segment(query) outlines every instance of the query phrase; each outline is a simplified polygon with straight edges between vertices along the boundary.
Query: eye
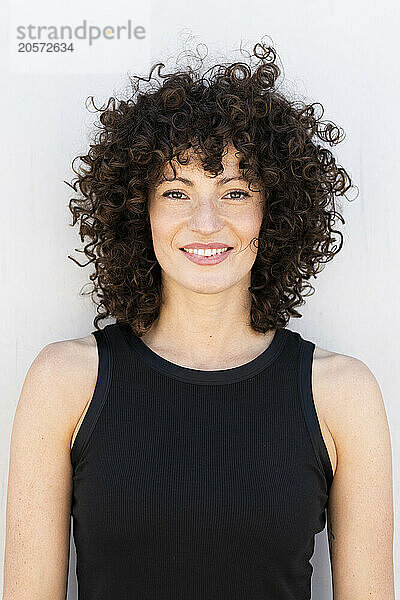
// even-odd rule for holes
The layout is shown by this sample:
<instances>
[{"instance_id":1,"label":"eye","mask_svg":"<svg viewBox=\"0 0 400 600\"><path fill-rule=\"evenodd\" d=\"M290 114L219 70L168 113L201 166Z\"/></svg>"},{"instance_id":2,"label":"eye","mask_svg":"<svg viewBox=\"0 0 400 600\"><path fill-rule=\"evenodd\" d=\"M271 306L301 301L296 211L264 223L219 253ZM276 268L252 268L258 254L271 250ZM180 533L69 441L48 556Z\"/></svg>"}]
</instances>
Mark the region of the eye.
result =
<instances>
[{"instance_id":1,"label":"eye","mask_svg":"<svg viewBox=\"0 0 400 600\"><path fill-rule=\"evenodd\" d=\"M166 192L165 192L161 195L164 197L170 197L170 194L182 194L184 193L176 190L171 190ZM176 197L172 199L174 199L179 200L183 198L176 198Z\"/></svg>"},{"instance_id":2,"label":"eye","mask_svg":"<svg viewBox=\"0 0 400 600\"><path fill-rule=\"evenodd\" d=\"M232 191L227 194L241 194L246 197L249 197L249 195L248 193L241 190L235 190L237 191ZM230 198L234 200L238 200L242 199L237 197L235 198Z\"/></svg>"}]
</instances>

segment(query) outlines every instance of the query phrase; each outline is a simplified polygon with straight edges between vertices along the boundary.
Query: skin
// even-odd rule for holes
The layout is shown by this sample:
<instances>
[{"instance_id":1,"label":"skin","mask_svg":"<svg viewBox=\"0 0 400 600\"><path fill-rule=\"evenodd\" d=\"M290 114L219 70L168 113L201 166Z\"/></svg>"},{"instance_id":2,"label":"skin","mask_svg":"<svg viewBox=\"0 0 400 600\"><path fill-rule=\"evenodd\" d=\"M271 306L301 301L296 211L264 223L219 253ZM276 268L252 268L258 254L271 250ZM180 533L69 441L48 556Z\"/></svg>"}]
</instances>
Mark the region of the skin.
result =
<instances>
[{"instance_id":1,"label":"skin","mask_svg":"<svg viewBox=\"0 0 400 600\"><path fill-rule=\"evenodd\" d=\"M162 268L164 301L159 319L142 339L156 352L176 364L207 370L237 366L251 360L270 344L274 333L260 334L249 328L247 289L256 252L248 242L258 234L262 216L262 194L257 192L243 202L231 199L239 196L228 192L236 190L249 191L246 182L233 181L221 186L200 169L194 160L187 166L177 166L179 173L193 182L192 187L177 181L164 183L151 191L149 208L155 252ZM3 600L65 600L68 571L72 477L70 450L90 402L96 383L98 359L95 337L90 336L50 343L41 350L29 367L17 406L12 429L7 502ZM327 529L331 563L334 600L361 598L372 600L394 600L393 553L393 502L391 446L389 429L382 395L375 377L361 360L316 346L312 368L312 388L316 410L334 474L329 500ZM193 241L220 241L236 246L232 256L218 265L207 266L192 264L178 248ZM236 156L230 151L224 159L224 177L238 175ZM161 194L178 189L183 193L167 198Z\"/></svg>"}]
</instances>

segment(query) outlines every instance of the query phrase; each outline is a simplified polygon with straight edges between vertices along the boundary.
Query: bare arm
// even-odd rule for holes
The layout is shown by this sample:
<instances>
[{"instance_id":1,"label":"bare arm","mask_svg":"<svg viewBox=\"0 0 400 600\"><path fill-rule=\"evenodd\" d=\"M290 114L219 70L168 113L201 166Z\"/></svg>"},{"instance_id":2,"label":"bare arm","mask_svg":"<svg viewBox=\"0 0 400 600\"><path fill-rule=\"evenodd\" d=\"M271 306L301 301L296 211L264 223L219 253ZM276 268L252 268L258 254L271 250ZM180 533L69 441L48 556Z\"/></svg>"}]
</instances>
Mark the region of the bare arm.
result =
<instances>
[{"instance_id":1,"label":"bare arm","mask_svg":"<svg viewBox=\"0 0 400 600\"><path fill-rule=\"evenodd\" d=\"M327 529L332 568L334 600L348 600L354 598L364 598L370 600L394 600L393 547L393 530L394 526L391 446L389 429L384 404L378 383L368 367L361 360L339 354L339 362L333 370L335 377L330 378L332 383L329 424L335 439L338 458L337 467L329 498Z\"/></svg>"},{"instance_id":2,"label":"bare arm","mask_svg":"<svg viewBox=\"0 0 400 600\"><path fill-rule=\"evenodd\" d=\"M72 469L70 461L70 438L73 427L79 415L77 401L70 401L79 384L79 379L72 377L79 361L73 341L51 343L42 349L31 365L25 379L14 417L11 440L6 515L6 534L3 600L65 600L67 585L70 533L70 513L72 486Z\"/></svg>"}]
</instances>

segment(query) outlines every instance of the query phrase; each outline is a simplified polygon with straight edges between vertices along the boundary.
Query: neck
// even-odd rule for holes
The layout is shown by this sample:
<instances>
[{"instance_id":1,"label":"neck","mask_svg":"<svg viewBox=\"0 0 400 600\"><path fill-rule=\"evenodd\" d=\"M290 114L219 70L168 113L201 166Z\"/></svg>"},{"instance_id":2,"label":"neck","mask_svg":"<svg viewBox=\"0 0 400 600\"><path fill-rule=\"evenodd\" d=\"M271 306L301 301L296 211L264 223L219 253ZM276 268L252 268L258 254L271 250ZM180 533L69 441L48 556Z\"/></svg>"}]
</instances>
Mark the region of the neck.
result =
<instances>
[{"instance_id":1,"label":"neck","mask_svg":"<svg viewBox=\"0 0 400 600\"><path fill-rule=\"evenodd\" d=\"M163 302L159 317L142 339L151 349L172 362L205 369L230 368L249 361L259 355L271 342L274 332L264 334L254 331L250 324L250 296L248 289L249 281L244 284L238 284L219 293L200 293L178 286L173 289L167 285L163 285Z\"/></svg>"}]
</instances>

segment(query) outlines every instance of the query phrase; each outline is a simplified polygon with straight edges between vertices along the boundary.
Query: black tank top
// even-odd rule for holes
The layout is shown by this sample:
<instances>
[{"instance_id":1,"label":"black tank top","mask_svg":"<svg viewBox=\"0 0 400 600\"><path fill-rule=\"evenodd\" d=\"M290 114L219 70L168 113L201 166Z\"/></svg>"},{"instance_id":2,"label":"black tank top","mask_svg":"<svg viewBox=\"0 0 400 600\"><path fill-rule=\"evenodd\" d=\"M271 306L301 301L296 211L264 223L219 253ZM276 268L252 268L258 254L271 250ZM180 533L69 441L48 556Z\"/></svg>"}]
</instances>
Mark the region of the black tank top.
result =
<instances>
[{"instance_id":1,"label":"black tank top","mask_svg":"<svg viewBox=\"0 0 400 600\"><path fill-rule=\"evenodd\" d=\"M256 358L239 367L212 371L197 370L174 364L155 353L125 323L115 323L92 332L97 342L99 364L95 391L72 446L73 492L71 509L77 560L78 600L308 600L311 596L312 558L315 534L323 530L326 522L325 512L333 473L312 397L311 372L314 344L287 328L277 330L268 348Z\"/></svg>"}]
</instances>

